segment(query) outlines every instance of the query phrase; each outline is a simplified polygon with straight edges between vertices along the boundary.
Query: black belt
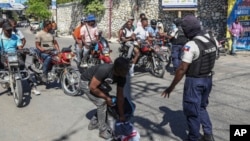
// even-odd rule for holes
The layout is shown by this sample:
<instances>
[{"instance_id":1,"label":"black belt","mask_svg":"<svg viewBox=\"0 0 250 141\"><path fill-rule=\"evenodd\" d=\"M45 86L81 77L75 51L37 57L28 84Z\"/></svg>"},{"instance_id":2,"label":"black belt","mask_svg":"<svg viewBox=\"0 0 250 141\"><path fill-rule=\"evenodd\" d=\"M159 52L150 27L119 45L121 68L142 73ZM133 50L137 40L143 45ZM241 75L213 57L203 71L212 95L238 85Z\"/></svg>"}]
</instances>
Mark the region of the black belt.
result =
<instances>
[{"instance_id":1,"label":"black belt","mask_svg":"<svg viewBox=\"0 0 250 141\"><path fill-rule=\"evenodd\" d=\"M192 75L186 74L186 77L201 78L209 78L213 76L214 75L214 71L212 71L208 74L196 75Z\"/></svg>"}]
</instances>

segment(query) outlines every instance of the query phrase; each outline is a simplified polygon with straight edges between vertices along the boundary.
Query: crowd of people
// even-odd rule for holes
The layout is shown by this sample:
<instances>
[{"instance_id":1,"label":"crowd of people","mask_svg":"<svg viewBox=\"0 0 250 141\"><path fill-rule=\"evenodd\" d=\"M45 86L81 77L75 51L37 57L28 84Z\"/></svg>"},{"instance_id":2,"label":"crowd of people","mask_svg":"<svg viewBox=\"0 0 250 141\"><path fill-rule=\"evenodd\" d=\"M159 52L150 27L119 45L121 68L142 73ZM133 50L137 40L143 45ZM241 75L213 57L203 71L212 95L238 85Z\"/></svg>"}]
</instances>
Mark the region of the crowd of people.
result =
<instances>
[{"instance_id":1,"label":"crowd of people","mask_svg":"<svg viewBox=\"0 0 250 141\"><path fill-rule=\"evenodd\" d=\"M208 98L212 88L212 83L213 69L215 62L218 43L215 38L201 29L200 21L194 15L188 15L183 18L176 18L173 22L172 33L165 33L161 20L151 19L149 26L147 16L142 12L139 22L134 26L134 17L129 17L126 22L119 31L119 40L129 47L127 58L121 57L116 58L113 64L102 64L94 66L81 73L80 89L97 108L97 114L92 117L88 126L88 130L99 129L99 136L103 138L108 139L113 136L113 130L107 123L107 106L112 106L113 102L112 98L100 89L100 85L108 79L112 84L117 83L116 93L119 118L118 123L128 122L125 116L124 109L124 88L126 81L126 76L129 74L132 78L134 75L134 67L137 62L140 55L140 42L136 42L138 38L142 41L148 42L150 44L155 37L158 36L168 39L172 44L172 58L175 76L170 86L165 89L161 94L164 98L169 96L183 76L186 75L183 96L183 110L186 117L189 131L188 136L188 141L214 141L211 122L206 108L208 105ZM76 27L72 33L77 49L77 66L87 67L86 58L91 46L95 45L99 39L99 33L96 23L96 19L94 15L89 15L80 19L80 24ZM43 81L47 82L48 67L51 62L51 58L47 51L52 49L59 51L59 46L51 30L56 30L56 26L50 21L43 22L43 29L38 32L35 37L35 43L39 56L44 59L43 70ZM15 52L25 46L26 40L21 31L16 28L16 21L12 19L6 20L0 19L1 37L0 48L1 52ZM234 38L238 38L243 31L236 20L230 31ZM34 94L41 94L36 88L36 84L34 80L30 80ZM25 55L20 55L20 67L25 67ZM201 137L199 132L201 124L204 133ZM136 137L138 141L138 134L134 134L131 138ZM0 67L3 68L2 59ZM132 53L134 53L134 57L132 58ZM128 60L132 59L132 63ZM83 65L81 63L83 59Z\"/></svg>"},{"instance_id":2,"label":"crowd of people","mask_svg":"<svg viewBox=\"0 0 250 141\"><path fill-rule=\"evenodd\" d=\"M125 24L121 28L118 33L119 35L119 40L129 47L127 58L118 57L113 64L103 64L92 67L82 73L81 89L97 107L97 113L90 121L88 128L90 130L99 128L99 136L106 139L110 138L112 135L111 129L106 122L107 114L106 115L107 107L112 105L112 99L99 89L99 85L104 82L107 78L112 80L117 83L116 95L118 99L119 122L125 122L123 107L124 101L123 90L126 80L127 72L130 76L134 76L134 67L140 54L140 42L137 42L137 38L149 43L158 35L168 39L172 42L172 55L175 74L174 80L168 88L166 88L162 94L163 97L168 97L180 80L186 75L183 98L183 109L186 116L189 130L188 139L190 141L214 141L211 122L206 108L208 105L208 98L212 88L212 78L218 44L217 40L212 36L201 29L200 21L194 15L187 15L182 19L178 18L173 21L173 31L170 33L165 33L161 22L154 19L150 20L150 26L145 14L141 13L139 22L134 26L134 17L129 17ZM91 22L89 15L86 20L82 19L80 25L73 31L73 36L79 49L83 48L87 44L86 40L90 42L98 40L96 26L91 29ZM199 132L201 124L203 129L204 133L201 137ZM129 67L129 59L132 59L132 63ZM131 58L133 52L135 58ZM92 25L96 25L93 22Z\"/></svg>"}]
</instances>

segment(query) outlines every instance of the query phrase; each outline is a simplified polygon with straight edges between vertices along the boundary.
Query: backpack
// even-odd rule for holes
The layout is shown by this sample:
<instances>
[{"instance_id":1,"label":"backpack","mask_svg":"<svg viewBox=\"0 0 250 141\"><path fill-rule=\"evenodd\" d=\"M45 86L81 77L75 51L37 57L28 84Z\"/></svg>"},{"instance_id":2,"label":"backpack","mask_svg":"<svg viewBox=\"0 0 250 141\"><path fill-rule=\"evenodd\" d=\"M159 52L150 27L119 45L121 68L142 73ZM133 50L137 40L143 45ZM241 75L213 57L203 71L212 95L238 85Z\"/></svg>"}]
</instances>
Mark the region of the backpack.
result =
<instances>
[{"instance_id":1,"label":"backpack","mask_svg":"<svg viewBox=\"0 0 250 141\"><path fill-rule=\"evenodd\" d=\"M176 35L175 38L172 39L172 44L177 45L185 45L187 43L188 39L185 35L182 28L180 26L176 27L178 28L178 30L176 33L177 37Z\"/></svg>"}]
</instances>

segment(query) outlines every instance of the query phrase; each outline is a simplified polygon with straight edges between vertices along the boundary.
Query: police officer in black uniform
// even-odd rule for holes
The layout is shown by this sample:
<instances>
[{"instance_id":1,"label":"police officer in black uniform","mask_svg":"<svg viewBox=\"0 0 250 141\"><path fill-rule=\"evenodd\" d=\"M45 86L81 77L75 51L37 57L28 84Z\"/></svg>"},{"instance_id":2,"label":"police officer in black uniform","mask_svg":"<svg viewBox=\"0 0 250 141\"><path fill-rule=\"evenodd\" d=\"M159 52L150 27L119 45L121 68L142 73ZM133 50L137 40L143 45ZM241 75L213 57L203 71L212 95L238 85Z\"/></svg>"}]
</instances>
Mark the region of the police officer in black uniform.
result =
<instances>
[{"instance_id":1,"label":"police officer in black uniform","mask_svg":"<svg viewBox=\"0 0 250 141\"><path fill-rule=\"evenodd\" d=\"M188 15L183 18L181 25L185 35L189 40L185 45L183 51L182 61L177 71L174 79L171 84L161 95L165 97L167 96L169 97L171 93L180 80L181 80L185 74L186 78L184 86L183 103L183 110L187 120L189 130L188 139L190 141L214 141L212 130L212 124L209 117L206 107L208 106L208 98L211 91L212 85L212 70L215 64L217 47L218 44L216 40L208 34L201 31L200 21L193 15ZM200 138L200 125L202 125L204 135Z\"/></svg>"}]
</instances>

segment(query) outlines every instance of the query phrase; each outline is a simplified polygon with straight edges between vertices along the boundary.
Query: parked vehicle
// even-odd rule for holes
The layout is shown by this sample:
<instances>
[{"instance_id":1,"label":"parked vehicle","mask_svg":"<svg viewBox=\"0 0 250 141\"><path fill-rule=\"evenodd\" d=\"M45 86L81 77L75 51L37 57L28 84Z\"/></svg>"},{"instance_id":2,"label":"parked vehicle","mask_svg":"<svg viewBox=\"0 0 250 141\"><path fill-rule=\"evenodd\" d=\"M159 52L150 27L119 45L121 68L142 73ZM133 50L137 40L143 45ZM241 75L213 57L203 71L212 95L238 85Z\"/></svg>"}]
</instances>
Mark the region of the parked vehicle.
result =
<instances>
[{"instance_id":1,"label":"parked vehicle","mask_svg":"<svg viewBox=\"0 0 250 141\"><path fill-rule=\"evenodd\" d=\"M137 63L136 66L144 68L145 70L150 72L151 73L155 76L160 78L164 78L163 77L165 73L164 63L164 59L162 55L163 54L162 51L159 46L155 46L149 45L149 44L145 42L141 42L139 39L138 41L141 45L141 47L140 47L136 44L135 43L135 47L139 48L141 53ZM120 47L119 50L119 56L126 57L128 53L129 47L125 46ZM134 55L133 54L131 59L132 59Z\"/></svg>"},{"instance_id":2,"label":"parked vehicle","mask_svg":"<svg viewBox=\"0 0 250 141\"><path fill-rule=\"evenodd\" d=\"M17 27L25 27L25 28L29 26L30 25L28 21L26 20L22 21L17 22Z\"/></svg>"},{"instance_id":3,"label":"parked vehicle","mask_svg":"<svg viewBox=\"0 0 250 141\"><path fill-rule=\"evenodd\" d=\"M110 56L110 52L111 54L112 50L110 50L110 47L108 42L103 36L102 38L102 33L99 33L99 40L100 38L99 42L96 43L98 44L95 44L91 45L89 54L87 58L87 67L82 68L78 68L84 71L85 69L89 68L98 64L102 64L106 63L108 64L112 63L111 57ZM84 62L84 61L82 58L81 64L85 63Z\"/></svg>"},{"instance_id":4,"label":"parked vehicle","mask_svg":"<svg viewBox=\"0 0 250 141\"><path fill-rule=\"evenodd\" d=\"M25 50L18 50L17 52L13 53L7 53L3 55L3 59L5 59L4 64L4 69L2 70L0 70L0 82L1 86L5 89L10 89L12 94L14 98L14 101L17 107L21 107L23 102L23 89L22 80L26 80L29 78L29 74L27 70L20 70L20 67L17 54Z\"/></svg>"},{"instance_id":5,"label":"parked vehicle","mask_svg":"<svg viewBox=\"0 0 250 141\"><path fill-rule=\"evenodd\" d=\"M65 94L73 96L75 96L79 94L79 90L80 74L78 71L71 66L71 60L74 56L74 55L71 50L71 45L70 47L62 48L61 52L56 52L58 51L52 50L48 51L52 58L52 62L50 68L49 67L48 79L48 83L54 82L57 81L57 83L61 83L61 86ZM43 59L41 59L38 55L37 50L34 48L30 48L30 53L32 56L32 64L28 67L31 71L35 73L36 80L39 82L42 82L42 75Z\"/></svg>"},{"instance_id":6,"label":"parked vehicle","mask_svg":"<svg viewBox=\"0 0 250 141\"><path fill-rule=\"evenodd\" d=\"M38 21L33 21L35 22L31 22L30 25L30 31L32 31L35 35L36 32L40 30L39 23Z\"/></svg>"}]
</instances>

